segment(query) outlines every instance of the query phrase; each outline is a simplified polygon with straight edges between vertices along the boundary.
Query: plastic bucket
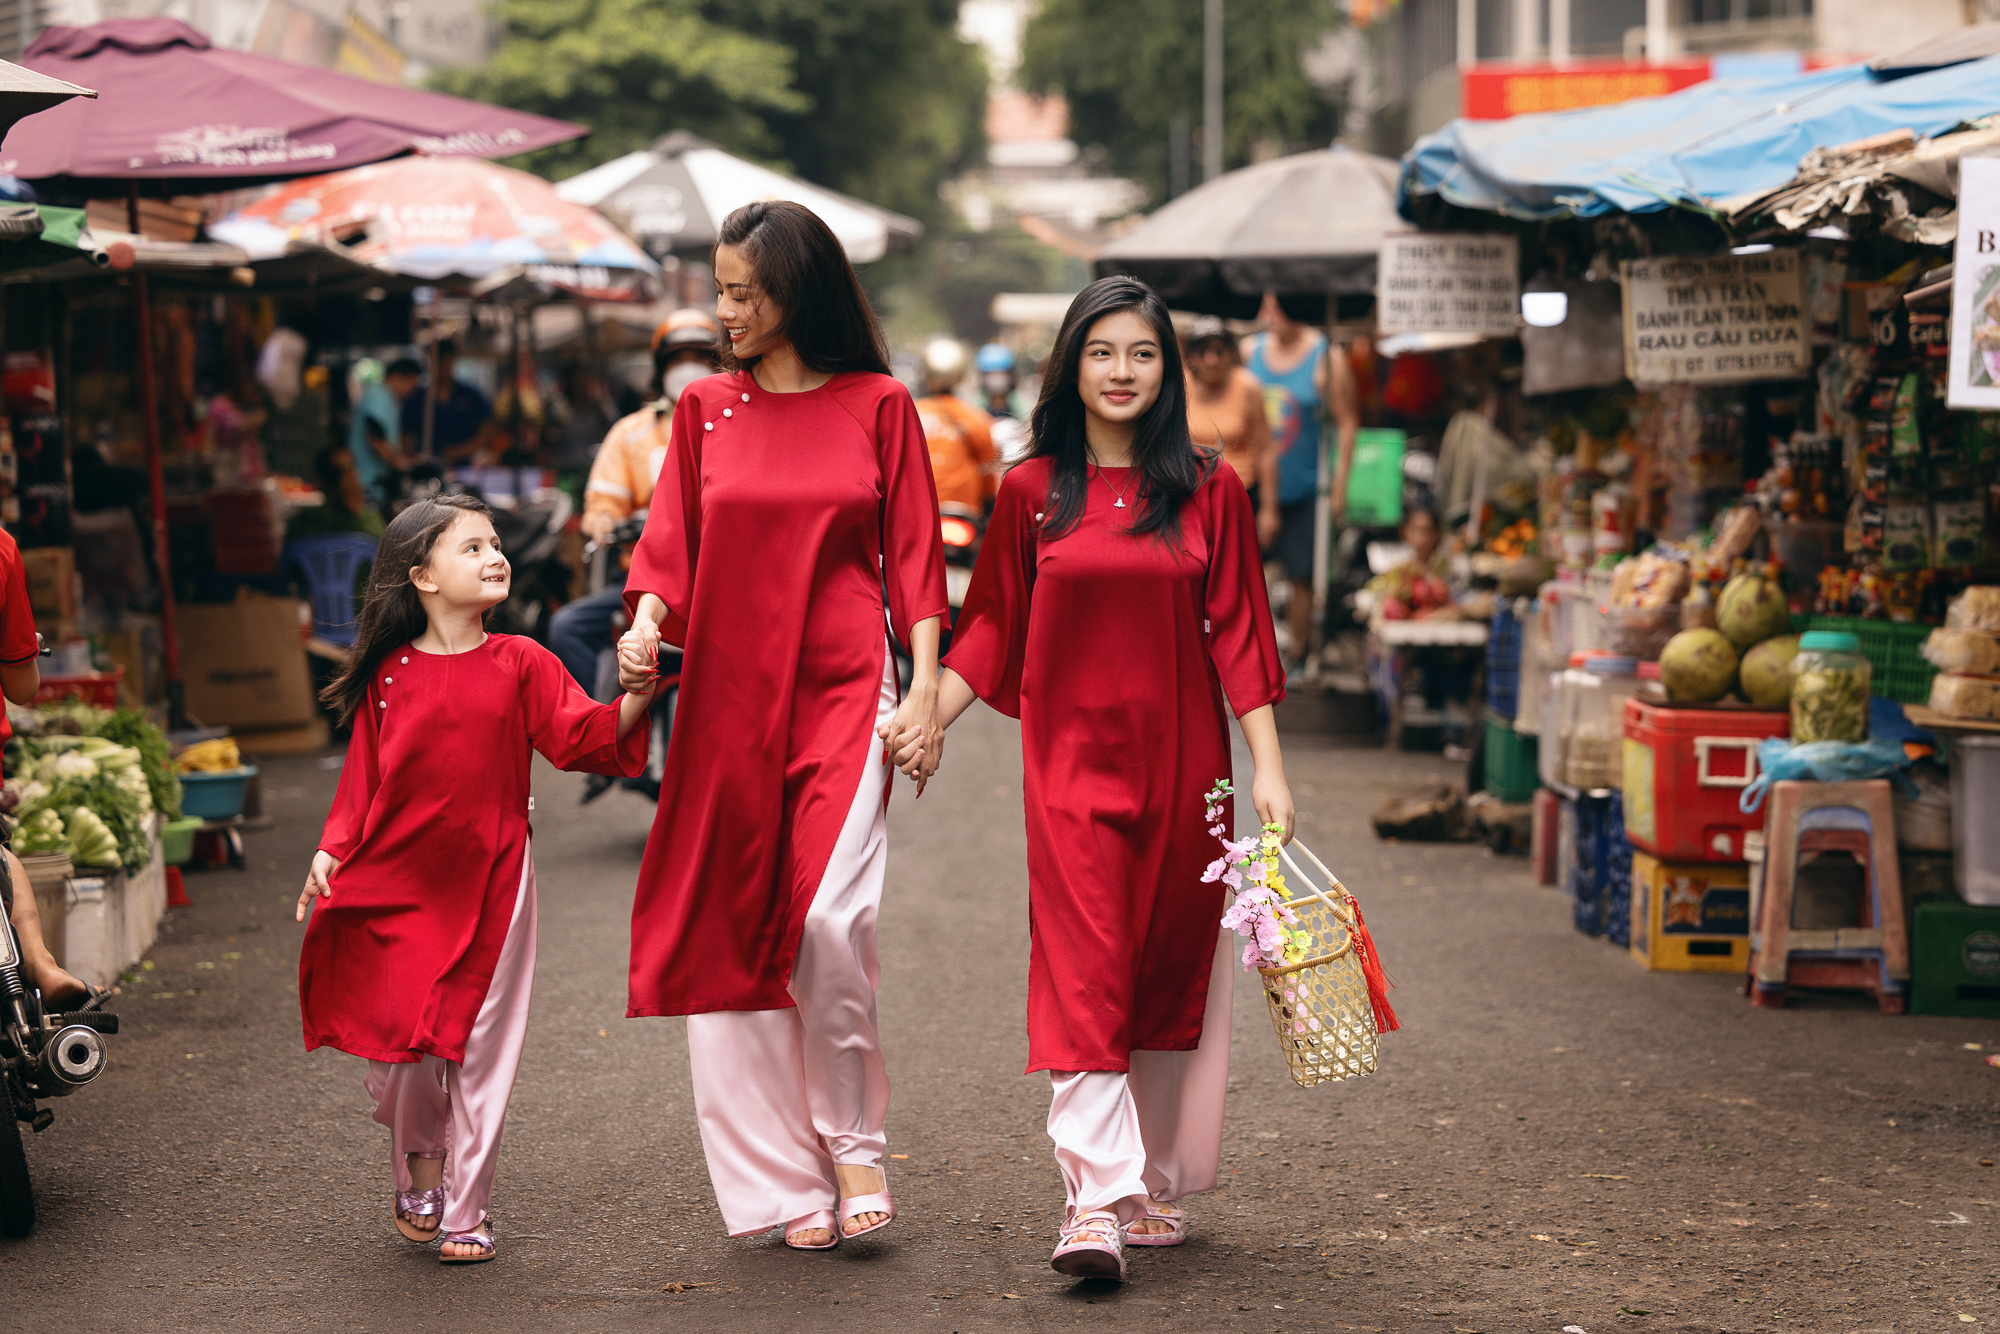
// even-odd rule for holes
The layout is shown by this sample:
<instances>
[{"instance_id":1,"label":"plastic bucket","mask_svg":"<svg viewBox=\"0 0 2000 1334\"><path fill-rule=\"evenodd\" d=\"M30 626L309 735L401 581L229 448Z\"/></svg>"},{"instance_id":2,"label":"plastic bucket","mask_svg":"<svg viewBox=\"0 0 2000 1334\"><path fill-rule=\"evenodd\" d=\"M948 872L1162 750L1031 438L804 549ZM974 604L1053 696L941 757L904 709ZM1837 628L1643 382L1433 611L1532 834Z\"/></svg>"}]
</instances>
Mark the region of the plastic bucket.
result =
<instances>
[{"instance_id":1,"label":"plastic bucket","mask_svg":"<svg viewBox=\"0 0 2000 1334\"><path fill-rule=\"evenodd\" d=\"M2000 736L1958 735L1952 739L1950 788L1952 808L1951 829L1954 854L1954 873L1959 894L1967 903L1980 906L2000 906L2000 831L1991 815L2000 808Z\"/></svg>"},{"instance_id":2,"label":"plastic bucket","mask_svg":"<svg viewBox=\"0 0 2000 1334\"><path fill-rule=\"evenodd\" d=\"M184 816L213 820L229 819L241 814L247 781L257 773L255 766L244 766L236 769L214 772L184 772L180 775L183 788L182 808Z\"/></svg>"}]
</instances>

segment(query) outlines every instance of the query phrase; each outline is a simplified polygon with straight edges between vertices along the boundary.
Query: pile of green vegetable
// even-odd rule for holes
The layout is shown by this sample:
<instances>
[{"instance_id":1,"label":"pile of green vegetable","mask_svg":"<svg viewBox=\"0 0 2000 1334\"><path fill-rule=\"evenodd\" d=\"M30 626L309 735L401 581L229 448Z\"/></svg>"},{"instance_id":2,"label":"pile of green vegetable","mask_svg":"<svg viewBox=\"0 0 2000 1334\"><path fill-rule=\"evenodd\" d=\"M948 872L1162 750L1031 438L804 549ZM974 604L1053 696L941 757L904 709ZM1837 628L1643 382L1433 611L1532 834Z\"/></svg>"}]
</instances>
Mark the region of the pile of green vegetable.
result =
<instances>
[{"instance_id":1,"label":"pile of green vegetable","mask_svg":"<svg viewBox=\"0 0 2000 1334\"><path fill-rule=\"evenodd\" d=\"M73 702L36 710L38 726L10 751L16 832L13 847L22 855L66 853L77 866L140 868L150 860L151 846L146 830L147 817L158 810L166 820L180 817L180 784L169 761L165 736L141 713L131 710L105 711Z\"/></svg>"}]
</instances>

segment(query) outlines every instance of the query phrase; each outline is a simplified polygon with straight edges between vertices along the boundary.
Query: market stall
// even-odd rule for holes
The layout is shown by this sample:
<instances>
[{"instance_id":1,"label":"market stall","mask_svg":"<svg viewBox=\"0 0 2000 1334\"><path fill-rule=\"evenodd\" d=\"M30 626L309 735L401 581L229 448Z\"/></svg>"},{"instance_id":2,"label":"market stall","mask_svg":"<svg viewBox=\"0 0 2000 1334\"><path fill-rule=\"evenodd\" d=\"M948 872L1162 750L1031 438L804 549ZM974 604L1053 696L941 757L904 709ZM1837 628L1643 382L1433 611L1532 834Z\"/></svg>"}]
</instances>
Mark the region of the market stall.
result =
<instances>
[{"instance_id":1,"label":"market stall","mask_svg":"<svg viewBox=\"0 0 2000 1334\"><path fill-rule=\"evenodd\" d=\"M1862 66L1764 82L1737 81L1597 110L1455 125L1419 143L1405 161L1403 210L1430 238L1519 246L1520 372L1508 434L1531 469L1530 495L1509 499L1475 485L1461 541L1494 580L1533 557L1549 563L1547 582L1497 605L1487 663L1489 709L1479 781L1493 802L1530 808L1538 873L1570 894L1578 928L1627 948L1648 969L1739 972L1759 1005L1826 988L1863 992L1885 1011L2000 1014L2000 954L1975 978L1960 944L2000 925L2000 894L1979 820L1952 816L1993 807L1993 723L2000 706L2000 395L1981 331L2000 349L2000 271L1958 240L2000 222L2000 169L1989 197L1976 158L2000 122L2000 62L1985 57L1898 78Z\"/></svg>"}]
</instances>

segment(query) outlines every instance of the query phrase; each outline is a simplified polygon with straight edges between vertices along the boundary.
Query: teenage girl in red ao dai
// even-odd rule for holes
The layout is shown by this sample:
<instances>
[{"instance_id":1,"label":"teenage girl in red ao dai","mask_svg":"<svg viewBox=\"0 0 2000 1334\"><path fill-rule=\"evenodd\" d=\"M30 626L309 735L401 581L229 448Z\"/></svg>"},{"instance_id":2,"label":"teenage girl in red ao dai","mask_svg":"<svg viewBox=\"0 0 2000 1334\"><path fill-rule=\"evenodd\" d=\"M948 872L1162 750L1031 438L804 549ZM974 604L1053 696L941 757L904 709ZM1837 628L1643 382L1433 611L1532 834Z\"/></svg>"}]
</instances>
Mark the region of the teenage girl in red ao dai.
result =
<instances>
[{"instance_id":1,"label":"teenage girl in red ao dai","mask_svg":"<svg viewBox=\"0 0 2000 1334\"><path fill-rule=\"evenodd\" d=\"M510 569L485 506L464 496L420 502L393 518L377 548L349 667L325 694L352 732L337 793L296 914L312 911L301 957L299 990L306 1048L330 1046L368 1060L367 1087L392 1138L395 1227L413 1242L437 1240L445 1263L479 1262L496 1254L487 1206L528 1013L535 953L536 898L529 825L531 751L566 769L631 777L645 767L650 684L604 706L584 695L551 651L525 638L485 633L485 616L508 596Z\"/></svg>"},{"instance_id":2,"label":"teenage girl in red ao dai","mask_svg":"<svg viewBox=\"0 0 2000 1334\"><path fill-rule=\"evenodd\" d=\"M1030 893L1029 1070L1049 1070L1054 1092L1048 1127L1069 1198L1053 1267L1074 1276L1124 1277L1123 1245L1172 1246L1186 1238L1187 1216L1175 1202L1216 1185L1228 1067L1231 951L1220 944L1224 889L1202 879L1213 852L1202 794L1231 768L1228 713L1236 713L1256 766L1251 798L1261 820L1291 832L1293 817L1272 712L1285 692L1251 504L1238 475L1190 439L1179 352L1164 304L1132 278L1105 278L1080 292L1061 327L1031 425L1031 455L1005 477L945 664L936 718L947 727L977 697L1022 722ZM913 734L895 737L899 762L920 779L936 768L938 748Z\"/></svg>"}]
</instances>

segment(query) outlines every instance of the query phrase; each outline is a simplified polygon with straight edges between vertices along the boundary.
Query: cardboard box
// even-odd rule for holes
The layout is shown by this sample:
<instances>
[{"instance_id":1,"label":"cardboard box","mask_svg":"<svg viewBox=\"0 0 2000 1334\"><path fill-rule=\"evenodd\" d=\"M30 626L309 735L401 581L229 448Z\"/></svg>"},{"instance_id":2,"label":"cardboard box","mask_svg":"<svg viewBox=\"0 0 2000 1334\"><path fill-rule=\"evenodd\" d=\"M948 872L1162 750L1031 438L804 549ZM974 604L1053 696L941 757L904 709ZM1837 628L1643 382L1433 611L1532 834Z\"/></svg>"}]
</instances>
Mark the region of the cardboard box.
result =
<instances>
[{"instance_id":1,"label":"cardboard box","mask_svg":"<svg viewBox=\"0 0 2000 1334\"><path fill-rule=\"evenodd\" d=\"M235 736L241 754L254 757L307 754L328 748L331 743L331 729L326 717L319 717L302 726L281 729L237 730Z\"/></svg>"},{"instance_id":2,"label":"cardboard box","mask_svg":"<svg viewBox=\"0 0 2000 1334\"><path fill-rule=\"evenodd\" d=\"M233 605L183 605L177 617L188 714L203 724L239 727L284 728L308 726L318 716L301 631L301 603L294 599L264 597L245 591Z\"/></svg>"},{"instance_id":3,"label":"cardboard box","mask_svg":"<svg viewBox=\"0 0 2000 1334\"><path fill-rule=\"evenodd\" d=\"M66 547L40 547L21 550L30 605L37 618L73 618L76 614L76 569L73 551Z\"/></svg>"}]
</instances>

